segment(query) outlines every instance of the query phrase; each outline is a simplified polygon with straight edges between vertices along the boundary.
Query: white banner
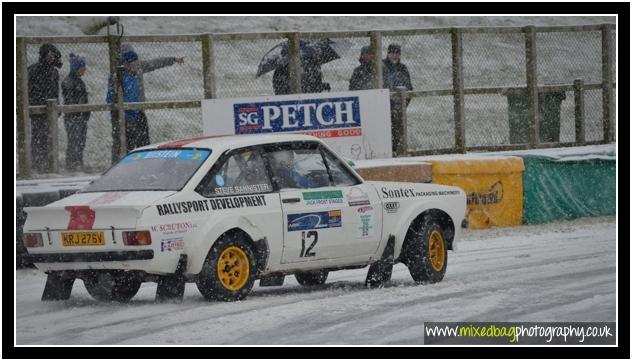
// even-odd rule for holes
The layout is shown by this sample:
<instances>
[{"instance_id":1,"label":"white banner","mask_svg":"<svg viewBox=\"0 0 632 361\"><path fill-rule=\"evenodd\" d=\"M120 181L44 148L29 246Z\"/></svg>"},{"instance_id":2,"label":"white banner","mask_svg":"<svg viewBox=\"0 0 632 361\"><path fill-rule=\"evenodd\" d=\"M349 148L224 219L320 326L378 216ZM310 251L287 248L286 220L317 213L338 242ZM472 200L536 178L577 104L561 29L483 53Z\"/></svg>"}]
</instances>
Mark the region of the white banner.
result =
<instances>
[{"instance_id":1,"label":"white banner","mask_svg":"<svg viewBox=\"0 0 632 361\"><path fill-rule=\"evenodd\" d=\"M277 132L308 134L321 138L340 155L354 160L392 157L391 138L389 89L376 89L358 91L270 96L243 98L202 99L203 130L205 135L261 134Z\"/></svg>"}]
</instances>

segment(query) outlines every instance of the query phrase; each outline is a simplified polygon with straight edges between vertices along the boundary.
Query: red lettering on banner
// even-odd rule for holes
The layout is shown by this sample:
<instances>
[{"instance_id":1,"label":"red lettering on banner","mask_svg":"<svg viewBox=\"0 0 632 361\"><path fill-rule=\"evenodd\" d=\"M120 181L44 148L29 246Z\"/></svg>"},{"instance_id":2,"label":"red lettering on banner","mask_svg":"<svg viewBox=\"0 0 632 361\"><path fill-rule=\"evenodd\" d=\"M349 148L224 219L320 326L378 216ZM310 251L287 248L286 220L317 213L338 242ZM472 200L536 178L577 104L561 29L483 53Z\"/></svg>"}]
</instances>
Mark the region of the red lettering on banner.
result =
<instances>
[{"instance_id":1,"label":"red lettering on banner","mask_svg":"<svg viewBox=\"0 0 632 361\"><path fill-rule=\"evenodd\" d=\"M94 210L90 209L89 206L84 205L82 206L66 206L65 209L70 212L70 219L67 228L75 230L84 229L92 229L95 219L95 214Z\"/></svg>"},{"instance_id":2,"label":"red lettering on banner","mask_svg":"<svg viewBox=\"0 0 632 361\"><path fill-rule=\"evenodd\" d=\"M345 128L343 129L325 130L321 130L301 132L293 133L296 134L301 134L314 136L320 138L344 137L355 136L362 136L362 128Z\"/></svg>"}]
</instances>

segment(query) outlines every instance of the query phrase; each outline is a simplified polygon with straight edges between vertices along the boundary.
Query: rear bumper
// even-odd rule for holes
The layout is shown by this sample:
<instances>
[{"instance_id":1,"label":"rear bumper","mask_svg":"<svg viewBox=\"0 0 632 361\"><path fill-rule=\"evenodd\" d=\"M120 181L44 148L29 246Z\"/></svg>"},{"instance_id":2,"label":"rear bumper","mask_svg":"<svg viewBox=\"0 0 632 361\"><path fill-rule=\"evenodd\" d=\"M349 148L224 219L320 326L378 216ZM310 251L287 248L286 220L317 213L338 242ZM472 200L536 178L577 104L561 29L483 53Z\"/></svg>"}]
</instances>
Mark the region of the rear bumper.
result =
<instances>
[{"instance_id":1,"label":"rear bumper","mask_svg":"<svg viewBox=\"0 0 632 361\"><path fill-rule=\"evenodd\" d=\"M57 263L80 262L100 262L117 261L140 260L149 260L154 258L154 250L136 250L134 251L122 251L100 252L68 253L51 253L31 254L28 260L33 263Z\"/></svg>"}]
</instances>

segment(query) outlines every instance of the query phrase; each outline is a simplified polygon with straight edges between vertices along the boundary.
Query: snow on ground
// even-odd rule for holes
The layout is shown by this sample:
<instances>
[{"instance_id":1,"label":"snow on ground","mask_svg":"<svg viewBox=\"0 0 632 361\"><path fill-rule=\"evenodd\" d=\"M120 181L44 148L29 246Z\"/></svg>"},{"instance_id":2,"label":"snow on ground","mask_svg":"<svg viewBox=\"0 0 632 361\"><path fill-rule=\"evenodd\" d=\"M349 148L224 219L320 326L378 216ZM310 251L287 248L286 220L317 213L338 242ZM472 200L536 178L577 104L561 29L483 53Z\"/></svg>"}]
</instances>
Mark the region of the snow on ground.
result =
<instances>
[{"instance_id":1,"label":"snow on ground","mask_svg":"<svg viewBox=\"0 0 632 361\"><path fill-rule=\"evenodd\" d=\"M430 285L416 285L403 265L396 265L391 283L381 289L365 290L364 283L367 269L333 272L324 286L305 288L288 275L284 286L260 288L257 284L247 299L236 303L206 302L193 284L187 284L183 304L154 304L155 283L144 283L139 293L129 304L98 303L88 295L81 281L76 281L70 301L41 303L40 298L45 280L44 274L32 269L16 271L16 344L335 344L421 344L423 321L615 321L615 277L616 222L614 216L558 222L542 225L465 231L457 252L450 252L447 274L441 283Z\"/></svg>"}]
</instances>

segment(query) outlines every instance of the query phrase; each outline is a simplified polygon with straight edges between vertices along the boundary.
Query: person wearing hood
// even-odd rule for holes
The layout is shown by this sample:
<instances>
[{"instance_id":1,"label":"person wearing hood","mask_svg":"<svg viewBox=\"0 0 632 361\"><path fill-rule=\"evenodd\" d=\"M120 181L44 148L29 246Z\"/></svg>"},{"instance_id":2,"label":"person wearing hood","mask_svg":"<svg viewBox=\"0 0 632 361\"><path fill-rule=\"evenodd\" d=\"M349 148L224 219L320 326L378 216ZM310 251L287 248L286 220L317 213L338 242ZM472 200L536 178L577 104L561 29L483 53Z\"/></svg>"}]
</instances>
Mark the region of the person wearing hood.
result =
<instances>
[{"instance_id":1,"label":"person wearing hood","mask_svg":"<svg viewBox=\"0 0 632 361\"><path fill-rule=\"evenodd\" d=\"M65 113L64 118L64 122L67 135L66 169L72 171L83 168L83 151L85 147L87 128L87 124L91 114L90 112L77 112L73 113ZM84 58L71 53L69 57L70 71L67 77L63 81L61 86L63 99L65 105L78 104L88 104L88 94L85 83L81 78L84 74L86 70L86 63Z\"/></svg>"},{"instance_id":2,"label":"person wearing hood","mask_svg":"<svg viewBox=\"0 0 632 361\"><path fill-rule=\"evenodd\" d=\"M353 73L349 82L349 90L365 90L374 88L373 82L373 78L375 73L373 63L374 55L370 46L364 46L361 50L360 58L359 59L360 65L354 69Z\"/></svg>"},{"instance_id":3,"label":"person wearing hood","mask_svg":"<svg viewBox=\"0 0 632 361\"><path fill-rule=\"evenodd\" d=\"M39 59L37 63L30 65L27 69L28 94L29 106L45 105L48 99L54 99L59 100L59 74L57 69L63 65L60 51L52 44L46 43L41 46L39 50ZM34 114L30 116L31 122L31 143L33 166L36 172L42 173L46 171L48 162L48 136L50 131L46 114Z\"/></svg>"}]
</instances>

